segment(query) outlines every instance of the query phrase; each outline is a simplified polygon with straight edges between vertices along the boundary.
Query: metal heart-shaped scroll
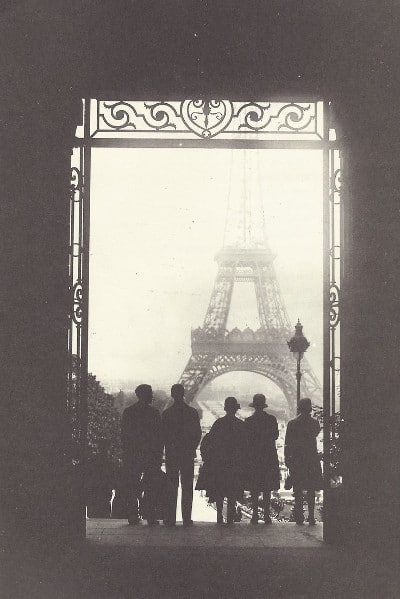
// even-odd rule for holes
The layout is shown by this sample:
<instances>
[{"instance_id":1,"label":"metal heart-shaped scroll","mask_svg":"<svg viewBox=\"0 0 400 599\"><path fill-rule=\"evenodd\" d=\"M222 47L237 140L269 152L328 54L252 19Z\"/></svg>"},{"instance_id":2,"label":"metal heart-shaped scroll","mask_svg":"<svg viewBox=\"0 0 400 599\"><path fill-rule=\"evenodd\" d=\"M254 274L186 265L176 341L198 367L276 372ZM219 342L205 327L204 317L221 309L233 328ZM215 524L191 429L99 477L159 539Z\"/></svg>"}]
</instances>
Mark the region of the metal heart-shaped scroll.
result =
<instances>
[{"instance_id":1,"label":"metal heart-shaped scroll","mask_svg":"<svg viewBox=\"0 0 400 599\"><path fill-rule=\"evenodd\" d=\"M233 115L233 106L230 101L210 100L186 100L182 102L181 110L182 118L186 126L197 135L203 138L210 138L222 132L229 124Z\"/></svg>"}]
</instances>

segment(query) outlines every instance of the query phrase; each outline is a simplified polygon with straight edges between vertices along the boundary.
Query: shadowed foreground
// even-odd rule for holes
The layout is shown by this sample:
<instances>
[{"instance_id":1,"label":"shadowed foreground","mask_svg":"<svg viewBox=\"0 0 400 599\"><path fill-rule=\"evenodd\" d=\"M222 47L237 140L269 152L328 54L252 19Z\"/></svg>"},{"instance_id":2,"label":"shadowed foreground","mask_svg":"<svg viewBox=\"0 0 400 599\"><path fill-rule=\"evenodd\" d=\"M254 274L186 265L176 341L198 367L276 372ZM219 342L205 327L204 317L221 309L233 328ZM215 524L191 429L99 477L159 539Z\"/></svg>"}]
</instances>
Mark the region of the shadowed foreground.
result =
<instances>
[{"instance_id":1,"label":"shadowed foreground","mask_svg":"<svg viewBox=\"0 0 400 599\"><path fill-rule=\"evenodd\" d=\"M321 540L322 526L297 526L291 523L276 523L267 527L262 524L253 527L246 522L227 527L204 522L187 530L180 525L170 531L161 526L152 528L142 525L130 528L125 521L111 520L88 520L88 540L73 549L58 551L48 547L46 556L20 553L18 561L3 553L3 573L6 591L2 596L8 599L33 599L150 598L240 598L245 599L275 597L293 598L310 597L389 598L397 595L389 573L379 568L371 557L342 551L326 545Z\"/></svg>"}]
</instances>

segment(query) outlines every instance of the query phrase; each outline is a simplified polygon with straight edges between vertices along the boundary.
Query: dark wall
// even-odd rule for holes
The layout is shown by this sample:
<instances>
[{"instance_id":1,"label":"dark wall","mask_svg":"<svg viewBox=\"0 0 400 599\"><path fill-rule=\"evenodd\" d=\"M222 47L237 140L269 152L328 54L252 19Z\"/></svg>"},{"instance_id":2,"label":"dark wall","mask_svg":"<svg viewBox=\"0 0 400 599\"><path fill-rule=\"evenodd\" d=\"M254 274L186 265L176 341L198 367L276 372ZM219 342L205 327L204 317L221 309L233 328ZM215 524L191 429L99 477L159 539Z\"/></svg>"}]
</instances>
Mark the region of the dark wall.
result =
<instances>
[{"instance_id":1,"label":"dark wall","mask_svg":"<svg viewBox=\"0 0 400 599\"><path fill-rule=\"evenodd\" d=\"M347 506L350 516L349 534L372 541L385 538L389 550L398 513L393 505L397 498L397 429L399 374L398 274L399 180L398 157L400 133L397 112L399 89L399 9L390 2L295 1L247 2L134 2L115 0L109 2L33 0L2 10L0 30L2 64L0 69L1 109L1 358L2 376L0 380L2 485L5 519L17 526L29 518L33 535L46 526L46 534L69 530L74 511L63 440L67 435L65 416L66 279L68 232L68 155L79 112L79 98L105 92L139 98L174 99L204 94L239 99L317 95L333 101L346 161L345 192L346 271L342 312L343 403L348 424L347 447L347 484L352 494ZM44 496L51 507L43 515L40 500Z\"/></svg>"}]
</instances>

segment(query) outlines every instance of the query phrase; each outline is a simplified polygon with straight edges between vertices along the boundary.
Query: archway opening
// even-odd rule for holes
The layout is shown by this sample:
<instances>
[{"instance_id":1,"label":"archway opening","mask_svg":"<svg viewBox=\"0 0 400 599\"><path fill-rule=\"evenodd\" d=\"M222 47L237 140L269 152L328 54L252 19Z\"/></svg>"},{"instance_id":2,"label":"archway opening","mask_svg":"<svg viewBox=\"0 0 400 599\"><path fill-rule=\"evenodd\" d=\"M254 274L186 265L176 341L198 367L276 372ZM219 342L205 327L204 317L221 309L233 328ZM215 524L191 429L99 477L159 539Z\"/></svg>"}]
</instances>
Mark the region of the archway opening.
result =
<instances>
[{"instance_id":1,"label":"archway opening","mask_svg":"<svg viewBox=\"0 0 400 599\"><path fill-rule=\"evenodd\" d=\"M76 163L72 187L72 222L70 275L74 301L73 323L69 340L71 356L77 346L77 375L69 380L81 403L89 390L86 368L89 357L90 368L100 379L93 385L120 409L134 399L132 390L120 387L116 398L111 385L121 381L121 375L107 382L100 370L119 356L131 373L130 362L142 382L162 367L168 375L174 371L163 357L163 343L168 342L168 361L184 354L176 346L177 331L194 306L199 312L199 286L193 288L193 282L208 277L214 284L210 300L202 306L203 325L191 331L191 356L180 376L170 376L171 382L179 377L187 392L187 399L193 402L204 384L229 370L255 371L278 382L294 412L293 362L284 350L295 318L301 314L313 342L308 353L312 366L304 361L303 384L322 401L320 380L324 367L325 415L328 423L338 388L338 357L333 334L338 324L338 296L340 285L340 163L328 122L322 119L323 102L250 104L210 101L185 101L181 103L139 103L144 112L150 110L149 116L139 113L135 104L86 100L84 123L72 164ZM260 327L231 328L227 309L235 299L233 285L250 282L254 286ZM125 177L116 177L110 187L110 167L122 165L130 152L131 190L120 231L113 221L122 190L118 185ZM193 253L202 259L219 245L211 242L221 205L221 189L227 200L225 217L222 248L217 254L213 270L207 263L193 269ZM175 277L170 302L172 310L153 298L139 299L142 291L160 296L166 292L159 283ZM227 167L227 150L237 157L241 153L240 168ZM157 399L162 405L168 398L168 383L161 385ZM200 138L217 136L223 130L225 137L206 146ZM91 214L90 289L88 244L89 206ZM167 334L169 317L179 313L175 329ZM136 359L129 358L130 349L145 343ZM147 124L141 131L135 123L136 116ZM119 293L118 277L125 291L131 284L131 292ZM265 175L268 182L268 204L263 188ZM278 111L271 119L265 117L270 109ZM238 306L247 310L247 302L241 298ZM105 323L110 337L99 331ZM136 227L128 235L126 227L133 223ZM136 319L133 329L126 314ZM213 191L207 194L207 175ZM165 258L176 262L165 268ZM271 248L263 233L267 227ZM124 306L128 294L133 302ZM289 135L280 138L282 128ZM223 105L226 114L216 111ZM239 173L240 182L231 179ZM96 281L103 280L96 292ZM154 326L161 314L161 324ZM226 227L228 213L231 225Z\"/></svg>"},{"instance_id":2,"label":"archway opening","mask_svg":"<svg viewBox=\"0 0 400 599\"><path fill-rule=\"evenodd\" d=\"M310 364L319 371L317 378L322 379L322 165L320 152L253 150L146 149L110 150L94 148L92 152L91 203L91 250L89 348L89 371L94 374L105 391L105 401L117 410L116 418L104 423L103 435L110 438L110 449L119 452L113 440L118 435L117 424L123 410L135 399L134 388L143 381L152 384L155 394L155 405L162 410L169 402L171 384L179 380L196 342L189 332L200 325L210 311L210 301L221 267L214 259L224 242L236 247L242 240L242 216L250 218L246 233L254 235L260 219L264 217L268 248L274 255L274 275L266 274L266 284L280 287L278 308L266 299L267 323L279 334L277 321L290 314L271 356L266 356L270 363L263 376L249 371L258 367L262 373L265 345L254 336L263 324L253 274L243 270L236 281L230 302L226 327L229 342L221 369L230 368L229 360L241 360L241 370L220 375L190 398L203 414L202 425L205 432L216 418L222 416L223 395L238 395L242 405L241 415L245 417L252 412L247 406L254 392L265 392L278 418L281 435L277 443L283 484L286 474L283 455L284 428L295 407L285 395L286 387L276 385L289 371L294 385L294 363L285 343L293 333L288 323L301 316L311 339ZM216 515L204 506L195 493L194 515L199 519L212 519ZM239 183L254 200L247 214L240 215L244 189L237 193ZM102 434L89 420L90 450L96 452L97 436ZM231 355L230 348L237 352L243 343L243 353ZM99 406L102 391L98 389L96 400ZM196 472L201 461L198 452Z\"/></svg>"}]
</instances>

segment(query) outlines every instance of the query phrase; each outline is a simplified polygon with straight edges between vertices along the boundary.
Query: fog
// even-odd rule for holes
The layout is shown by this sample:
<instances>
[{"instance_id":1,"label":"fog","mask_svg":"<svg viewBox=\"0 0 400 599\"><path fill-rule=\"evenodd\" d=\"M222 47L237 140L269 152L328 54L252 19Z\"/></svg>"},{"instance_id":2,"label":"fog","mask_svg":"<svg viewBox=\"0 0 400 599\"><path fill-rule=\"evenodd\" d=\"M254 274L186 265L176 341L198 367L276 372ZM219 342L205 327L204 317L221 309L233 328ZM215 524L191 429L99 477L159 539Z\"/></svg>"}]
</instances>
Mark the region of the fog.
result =
<instances>
[{"instance_id":1,"label":"fog","mask_svg":"<svg viewBox=\"0 0 400 599\"><path fill-rule=\"evenodd\" d=\"M156 388L168 389L180 376L190 355L190 330L203 323L217 270L214 256L223 244L227 207L238 206L245 190L253 203L253 228L257 230L261 208L264 213L268 243L275 256L275 268L283 297L292 325L300 318L311 346L306 354L317 376L322 380L322 153L318 150L282 150L172 149L95 149L92 154L89 339L89 368L108 390L131 389L136 382L149 382ZM235 289L228 326L257 328L258 324L254 290L244 283ZM246 169L239 165L246 160Z\"/></svg>"}]
</instances>

